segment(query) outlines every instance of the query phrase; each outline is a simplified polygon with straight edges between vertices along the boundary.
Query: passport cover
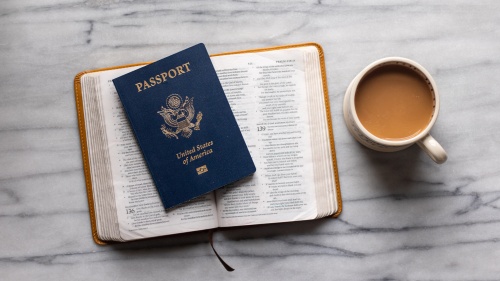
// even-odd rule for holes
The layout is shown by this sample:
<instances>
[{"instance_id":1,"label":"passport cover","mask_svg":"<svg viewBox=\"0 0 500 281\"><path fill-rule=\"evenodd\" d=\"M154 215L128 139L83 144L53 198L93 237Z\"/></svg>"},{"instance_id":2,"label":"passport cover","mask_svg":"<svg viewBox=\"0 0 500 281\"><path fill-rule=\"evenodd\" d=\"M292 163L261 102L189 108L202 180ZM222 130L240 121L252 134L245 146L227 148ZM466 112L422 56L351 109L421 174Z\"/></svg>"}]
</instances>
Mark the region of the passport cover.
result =
<instances>
[{"instance_id":1,"label":"passport cover","mask_svg":"<svg viewBox=\"0 0 500 281\"><path fill-rule=\"evenodd\" d=\"M214 190L254 173L256 169L212 64L204 44L199 44L117 78L113 81L165 208L167 209Z\"/></svg>"}]
</instances>

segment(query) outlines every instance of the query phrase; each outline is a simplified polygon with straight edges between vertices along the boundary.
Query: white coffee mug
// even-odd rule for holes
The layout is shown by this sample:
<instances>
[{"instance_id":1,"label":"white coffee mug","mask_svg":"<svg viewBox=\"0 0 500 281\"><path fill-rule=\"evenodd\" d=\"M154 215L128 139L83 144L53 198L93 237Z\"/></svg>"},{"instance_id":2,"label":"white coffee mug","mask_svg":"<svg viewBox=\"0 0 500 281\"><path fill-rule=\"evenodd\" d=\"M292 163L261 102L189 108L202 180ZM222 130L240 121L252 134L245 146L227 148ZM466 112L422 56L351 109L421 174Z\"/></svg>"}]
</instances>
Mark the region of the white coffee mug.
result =
<instances>
[{"instance_id":1,"label":"white coffee mug","mask_svg":"<svg viewBox=\"0 0 500 281\"><path fill-rule=\"evenodd\" d=\"M419 64L409 59L398 57L388 57L376 61L364 68L351 82L345 94L343 108L345 121L348 129L355 139L367 147L378 151L387 152L392 152L404 149L416 143L438 164L444 163L447 159L447 155L445 151L442 147L429 133L437 118L440 104L438 91L435 82L427 70ZM369 132L361 123L356 112L355 101L356 92L360 82L365 76L381 66L386 66L393 65L403 66L411 70L419 75L426 81L433 96L435 107L430 121L424 129L414 136L407 139L397 140L382 139Z\"/></svg>"}]
</instances>

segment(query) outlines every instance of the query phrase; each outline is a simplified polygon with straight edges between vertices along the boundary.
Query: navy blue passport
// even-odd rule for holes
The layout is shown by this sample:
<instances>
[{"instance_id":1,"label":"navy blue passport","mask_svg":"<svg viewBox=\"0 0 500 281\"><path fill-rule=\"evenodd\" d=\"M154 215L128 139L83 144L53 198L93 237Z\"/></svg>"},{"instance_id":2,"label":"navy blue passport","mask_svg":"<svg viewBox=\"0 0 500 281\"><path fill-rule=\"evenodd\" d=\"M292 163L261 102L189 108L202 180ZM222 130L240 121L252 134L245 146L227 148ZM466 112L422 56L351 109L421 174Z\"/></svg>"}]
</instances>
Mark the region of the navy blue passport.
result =
<instances>
[{"instance_id":1,"label":"navy blue passport","mask_svg":"<svg viewBox=\"0 0 500 281\"><path fill-rule=\"evenodd\" d=\"M194 46L117 78L113 81L165 208L170 208L238 180L255 172L255 167L206 49L202 43Z\"/></svg>"}]
</instances>

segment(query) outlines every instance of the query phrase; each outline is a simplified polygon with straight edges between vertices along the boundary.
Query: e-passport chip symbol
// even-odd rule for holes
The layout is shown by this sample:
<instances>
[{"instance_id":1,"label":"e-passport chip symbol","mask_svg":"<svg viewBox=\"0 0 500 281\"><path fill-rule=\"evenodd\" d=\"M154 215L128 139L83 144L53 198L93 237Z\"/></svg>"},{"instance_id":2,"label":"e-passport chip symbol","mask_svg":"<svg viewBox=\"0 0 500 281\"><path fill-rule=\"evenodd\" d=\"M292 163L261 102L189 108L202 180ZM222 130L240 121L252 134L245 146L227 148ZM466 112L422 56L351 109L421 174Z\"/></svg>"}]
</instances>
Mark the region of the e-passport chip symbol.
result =
<instances>
[{"instance_id":1,"label":"e-passport chip symbol","mask_svg":"<svg viewBox=\"0 0 500 281\"><path fill-rule=\"evenodd\" d=\"M201 166L197 168L196 169L196 170L199 176L200 175L204 173L208 172L208 167L207 169L206 165L202 165L204 166Z\"/></svg>"}]
</instances>

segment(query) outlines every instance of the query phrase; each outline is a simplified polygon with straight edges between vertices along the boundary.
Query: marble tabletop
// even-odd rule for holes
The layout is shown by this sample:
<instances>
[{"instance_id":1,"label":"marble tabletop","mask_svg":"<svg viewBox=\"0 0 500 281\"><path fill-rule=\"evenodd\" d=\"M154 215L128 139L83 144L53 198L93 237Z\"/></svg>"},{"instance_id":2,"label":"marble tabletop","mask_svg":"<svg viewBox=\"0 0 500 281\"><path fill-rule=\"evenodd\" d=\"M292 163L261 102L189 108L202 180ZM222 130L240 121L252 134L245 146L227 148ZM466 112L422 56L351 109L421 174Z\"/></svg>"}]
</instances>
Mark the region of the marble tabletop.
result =
<instances>
[{"instance_id":1,"label":"marble tabletop","mask_svg":"<svg viewBox=\"0 0 500 281\"><path fill-rule=\"evenodd\" d=\"M500 1L326 1L195 1L52 0L38 1L2 0L0 7L0 280L376 280L500 280L500 98L498 78L500 74ZM204 42L210 53L305 42L320 43L324 47L344 211L339 218L229 230L214 234L217 250L236 271L226 272L215 257L203 233L104 247L95 245L91 237L73 89L73 77L83 70L158 59L199 42ZM441 97L441 112L431 133L448 151L449 159L444 165L436 165L415 146L397 153L380 153L363 148L349 133L342 118L342 99L350 80L367 64L385 56L404 56L418 61L435 77Z\"/></svg>"}]
</instances>

